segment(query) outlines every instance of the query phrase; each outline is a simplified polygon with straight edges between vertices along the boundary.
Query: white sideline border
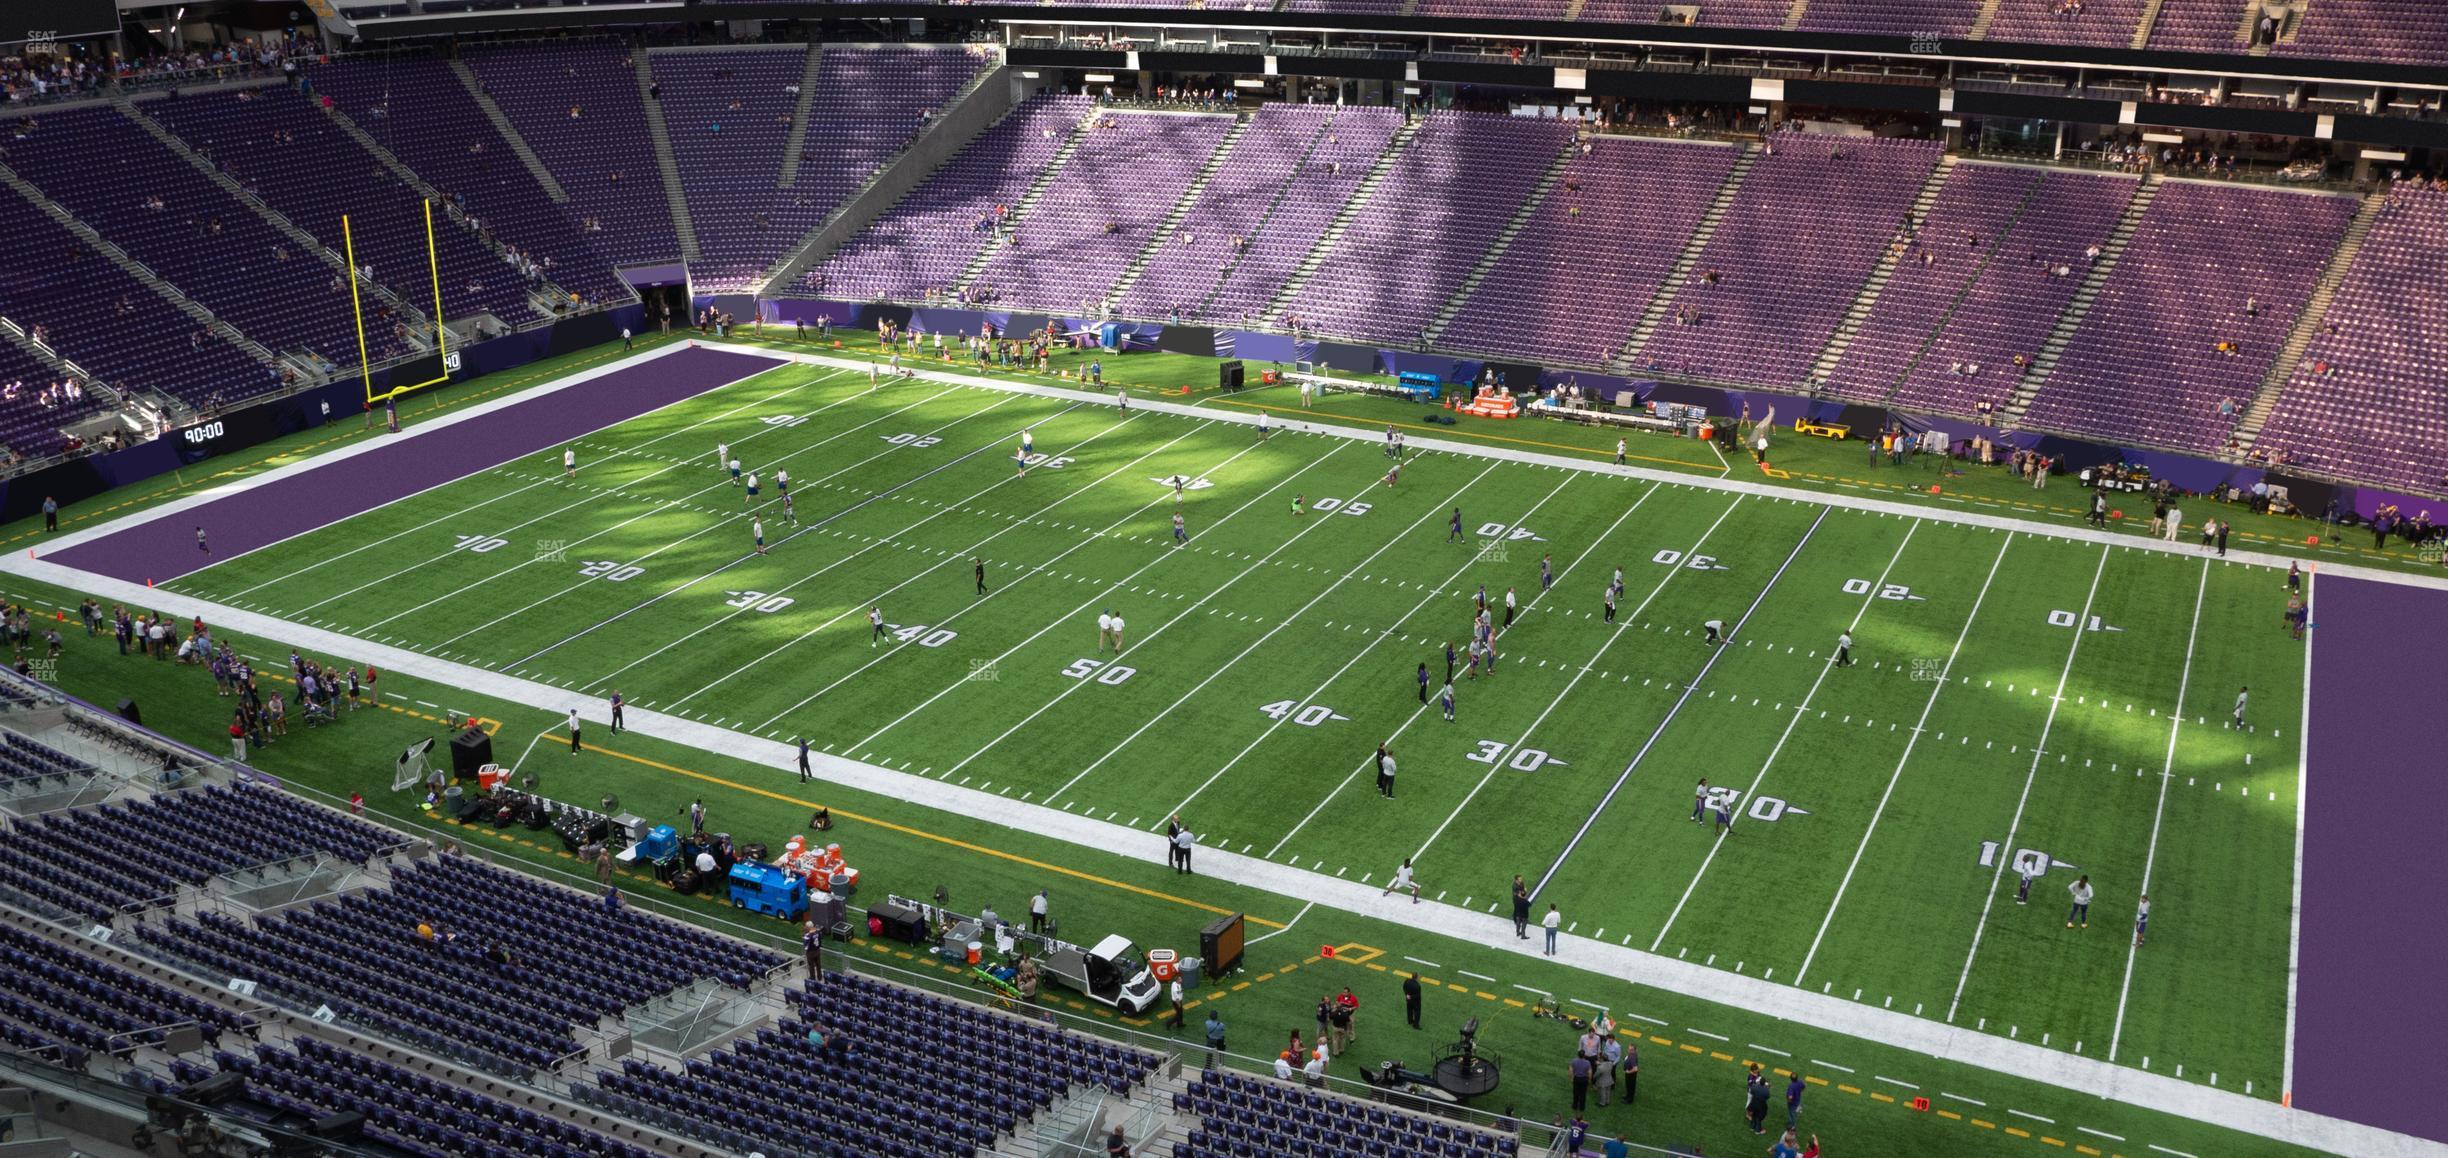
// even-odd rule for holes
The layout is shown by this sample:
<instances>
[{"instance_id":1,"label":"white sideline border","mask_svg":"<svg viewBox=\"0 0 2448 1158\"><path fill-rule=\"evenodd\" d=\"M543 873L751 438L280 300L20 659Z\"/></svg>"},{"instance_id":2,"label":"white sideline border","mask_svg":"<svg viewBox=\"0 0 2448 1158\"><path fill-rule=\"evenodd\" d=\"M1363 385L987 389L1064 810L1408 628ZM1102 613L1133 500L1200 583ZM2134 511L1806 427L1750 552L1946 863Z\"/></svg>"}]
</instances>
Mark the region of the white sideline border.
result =
<instances>
[{"instance_id":1,"label":"white sideline border","mask_svg":"<svg viewBox=\"0 0 2448 1158\"><path fill-rule=\"evenodd\" d=\"M1597 974L2121 1103L2313 1149L2383 1158L2448 1158L2448 1145L2078 1055L1586 938L1565 937L1554 960ZM583 719L606 723L609 709L599 699L340 633L43 561L31 552L0 558L0 572L188 617L206 615L230 628L515 703L577 711ZM814 768L830 783L1109 853L1157 838L1124 826L823 753L810 753ZM1202 871L1221 880L1485 945L1509 947L1510 919L1439 904L1432 909L1386 898L1370 886L1212 847L1201 850ZM1424 438L1414 444L1450 453L1563 469L1621 474L1667 483L2175 554L2198 555L2152 539L1799 490L1743 480L1714 479ZM628 730L792 774L796 747L633 706L623 722ZM503 405L697 346L835 368L865 368L864 361L693 340L632 356L415 428L432 431L491 412ZM1109 394L921 370L915 375L936 381L1094 403L1112 401ZM1255 416L1133 397L1130 405L1191 418L1256 425ZM2323 564L2354 577L2448 591L2448 579L2406 575L2348 564ZM79 541L152 520L203 496L129 514L80 534ZM333 460L328 454L210 491L215 499ZM1340 424L1315 427L1271 420L1271 424L1361 440L1378 440L1378 432ZM2283 567L2291 558L2250 551L2232 553L2231 561Z\"/></svg>"}]
</instances>

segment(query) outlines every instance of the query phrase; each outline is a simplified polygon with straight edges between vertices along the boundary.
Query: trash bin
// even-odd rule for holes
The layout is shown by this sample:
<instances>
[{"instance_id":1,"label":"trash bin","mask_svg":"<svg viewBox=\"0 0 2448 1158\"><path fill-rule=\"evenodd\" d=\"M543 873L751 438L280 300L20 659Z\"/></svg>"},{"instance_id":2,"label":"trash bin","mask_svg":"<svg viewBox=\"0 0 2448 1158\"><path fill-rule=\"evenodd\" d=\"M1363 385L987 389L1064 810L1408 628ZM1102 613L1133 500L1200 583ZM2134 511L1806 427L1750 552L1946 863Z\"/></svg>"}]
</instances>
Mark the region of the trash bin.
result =
<instances>
[{"instance_id":1,"label":"trash bin","mask_svg":"<svg viewBox=\"0 0 2448 1158\"><path fill-rule=\"evenodd\" d=\"M1185 957L1178 962L1178 975L1185 990L1194 989L1200 982L1201 960L1195 957Z\"/></svg>"}]
</instances>

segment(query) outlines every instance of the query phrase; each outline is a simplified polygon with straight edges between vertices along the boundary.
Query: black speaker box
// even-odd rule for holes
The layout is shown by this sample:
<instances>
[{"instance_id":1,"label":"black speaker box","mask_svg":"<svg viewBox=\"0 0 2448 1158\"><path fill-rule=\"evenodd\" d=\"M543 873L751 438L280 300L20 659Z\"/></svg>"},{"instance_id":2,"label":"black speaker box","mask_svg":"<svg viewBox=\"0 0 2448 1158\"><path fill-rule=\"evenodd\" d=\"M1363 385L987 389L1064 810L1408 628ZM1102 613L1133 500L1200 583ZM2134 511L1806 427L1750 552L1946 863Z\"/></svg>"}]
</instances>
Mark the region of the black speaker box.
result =
<instances>
[{"instance_id":1,"label":"black speaker box","mask_svg":"<svg viewBox=\"0 0 2448 1158\"><path fill-rule=\"evenodd\" d=\"M1219 363L1219 387L1228 392L1237 391L1242 388L1244 381L1244 363L1238 360Z\"/></svg>"},{"instance_id":2,"label":"black speaker box","mask_svg":"<svg viewBox=\"0 0 2448 1158\"><path fill-rule=\"evenodd\" d=\"M117 715L131 724L142 726L141 716L137 703L131 698L122 698L118 703L116 710Z\"/></svg>"},{"instance_id":3,"label":"black speaker box","mask_svg":"<svg viewBox=\"0 0 2448 1158\"><path fill-rule=\"evenodd\" d=\"M451 740L452 767L455 779L474 779L482 765L493 762L491 738L479 728L470 727Z\"/></svg>"},{"instance_id":4,"label":"black speaker box","mask_svg":"<svg viewBox=\"0 0 2448 1158\"><path fill-rule=\"evenodd\" d=\"M180 1090L178 1096L183 1101L206 1106L216 1106L243 1095L246 1087L246 1079L242 1074L232 1071L225 1071L191 1084Z\"/></svg>"},{"instance_id":5,"label":"black speaker box","mask_svg":"<svg viewBox=\"0 0 2448 1158\"><path fill-rule=\"evenodd\" d=\"M362 1113L350 1111L335 1114L316 1120L307 1127L307 1132L315 1137L338 1142L356 1141L362 1134L366 1119Z\"/></svg>"},{"instance_id":6,"label":"black speaker box","mask_svg":"<svg viewBox=\"0 0 2448 1158\"><path fill-rule=\"evenodd\" d=\"M889 902L870 907L869 917L880 924L880 937L909 944L920 944L926 940L926 921L914 910Z\"/></svg>"}]
</instances>

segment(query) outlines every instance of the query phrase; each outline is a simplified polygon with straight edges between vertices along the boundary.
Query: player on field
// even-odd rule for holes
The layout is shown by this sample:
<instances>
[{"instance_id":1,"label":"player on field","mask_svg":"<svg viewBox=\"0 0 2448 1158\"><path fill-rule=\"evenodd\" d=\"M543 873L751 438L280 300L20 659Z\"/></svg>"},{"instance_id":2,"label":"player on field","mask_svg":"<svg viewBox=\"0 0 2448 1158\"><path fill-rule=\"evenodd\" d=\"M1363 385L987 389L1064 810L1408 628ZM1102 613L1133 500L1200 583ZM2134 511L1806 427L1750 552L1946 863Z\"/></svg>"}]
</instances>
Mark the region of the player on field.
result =
<instances>
[{"instance_id":1,"label":"player on field","mask_svg":"<svg viewBox=\"0 0 2448 1158\"><path fill-rule=\"evenodd\" d=\"M1268 415L1262 410L1257 416L1256 429L1258 439L1263 442L1269 437L1270 431Z\"/></svg>"},{"instance_id":2,"label":"player on field","mask_svg":"<svg viewBox=\"0 0 2448 1158\"><path fill-rule=\"evenodd\" d=\"M1543 593L1553 586L1552 554L1543 554L1540 563L1540 585Z\"/></svg>"},{"instance_id":3,"label":"player on field","mask_svg":"<svg viewBox=\"0 0 2448 1158\"><path fill-rule=\"evenodd\" d=\"M1711 619L1703 622L1705 633L1704 642L1710 645L1720 645L1724 640L1724 626L1721 620Z\"/></svg>"},{"instance_id":4,"label":"player on field","mask_svg":"<svg viewBox=\"0 0 2448 1158\"><path fill-rule=\"evenodd\" d=\"M1398 436L1394 427L1390 423L1385 431L1384 449L1386 456L1390 458L1396 457L1399 453L1397 440Z\"/></svg>"},{"instance_id":5,"label":"player on field","mask_svg":"<svg viewBox=\"0 0 2448 1158\"><path fill-rule=\"evenodd\" d=\"M574 448L565 448L564 463L565 479L574 479L576 466L575 452Z\"/></svg>"},{"instance_id":6,"label":"player on field","mask_svg":"<svg viewBox=\"0 0 2448 1158\"><path fill-rule=\"evenodd\" d=\"M1380 742L1374 754L1376 773L1376 784L1382 798L1393 799L1397 767L1396 760L1384 744Z\"/></svg>"},{"instance_id":7,"label":"player on field","mask_svg":"<svg viewBox=\"0 0 2448 1158\"><path fill-rule=\"evenodd\" d=\"M1178 474L1171 477L1172 488L1177 506L1183 502L1185 497L1185 476Z\"/></svg>"},{"instance_id":8,"label":"player on field","mask_svg":"<svg viewBox=\"0 0 2448 1158\"><path fill-rule=\"evenodd\" d=\"M2300 561L2291 561L2285 587L2291 592L2300 592L2302 583L2302 574Z\"/></svg>"},{"instance_id":9,"label":"player on field","mask_svg":"<svg viewBox=\"0 0 2448 1158\"><path fill-rule=\"evenodd\" d=\"M1449 639L1444 645L1445 671L1445 682L1450 683L1454 676L1456 670L1458 658L1457 650Z\"/></svg>"},{"instance_id":10,"label":"player on field","mask_svg":"<svg viewBox=\"0 0 2448 1158\"><path fill-rule=\"evenodd\" d=\"M1624 589L1624 576L1623 569L1619 563L1614 569L1610 586L1619 598Z\"/></svg>"},{"instance_id":11,"label":"player on field","mask_svg":"<svg viewBox=\"0 0 2448 1158\"><path fill-rule=\"evenodd\" d=\"M795 501L793 496L785 492L782 496L785 518L794 525L798 525L795 514Z\"/></svg>"},{"instance_id":12,"label":"player on field","mask_svg":"<svg viewBox=\"0 0 2448 1158\"><path fill-rule=\"evenodd\" d=\"M1455 719L1455 691L1449 678L1441 690L1439 701L1445 721L1452 723Z\"/></svg>"},{"instance_id":13,"label":"player on field","mask_svg":"<svg viewBox=\"0 0 2448 1158\"><path fill-rule=\"evenodd\" d=\"M1100 613L1098 617L1098 654L1104 654L1110 646L1113 617L1109 611Z\"/></svg>"},{"instance_id":14,"label":"player on field","mask_svg":"<svg viewBox=\"0 0 2448 1158\"><path fill-rule=\"evenodd\" d=\"M2066 927L2075 928L2079 924L2083 928L2087 928L2088 909L2093 898L2094 891L2087 874L2080 877L2068 887L2072 901Z\"/></svg>"},{"instance_id":15,"label":"player on field","mask_svg":"<svg viewBox=\"0 0 2448 1158\"><path fill-rule=\"evenodd\" d=\"M981 557L974 555L972 560L976 587L976 594L981 596L988 593L988 589L985 576L985 567Z\"/></svg>"},{"instance_id":16,"label":"player on field","mask_svg":"<svg viewBox=\"0 0 2448 1158\"><path fill-rule=\"evenodd\" d=\"M1475 681L1479 676L1479 670L1482 663L1486 645L1475 637L1469 644L1467 650L1467 678Z\"/></svg>"},{"instance_id":17,"label":"player on field","mask_svg":"<svg viewBox=\"0 0 2448 1158\"><path fill-rule=\"evenodd\" d=\"M1417 667L1416 676L1417 692L1419 700L1423 707L1428 703L1431 680L1428 664L1422 661Z\"/></svg>"},{"instance_id":18,"label":"player on field","mask_svg":"<svg viewBox=\"0 0 2448 1158\"><path fill-rule=\"evenodd\" d=\"M1615 622L1616 615L1617 589L1610 585L1604 592L1604 621L1611 624Z\"/></svg>"},{"instance_id":19,"label":"player on field","mask_svg":"<svg viewBox=\"0 0 2448 1158\"><path fill-rule=\"evenodd\" d=\"M1304 515L1305 495L1297 493L1291 502L1291 513L1297 518Z\"/></svg>"},{"instance_id":20,"label":"player on field","mask_svg":"<svg viewBox=\"0 0 2448 1158\"><path fill-rule=\"evenodd\" d=\"M1720 795L1717 802L1715 813L1719 835L1730 835L1736 794L1731 791Z\"/></svg>"},{"instance_id":21,"label":"player on field","mask_svg":"<svg viewBox=\"0 0 2448 1158\"><path fill-rule=\"evenodd\" d=\"M1018 477L1024 478L1029 460L1033 453L1033 435L1025 429L1021 433L1019 450L1016 456L1016 461L1018 468Z\"/></svg>"},{"instance_id":22,"label":"player on field","mask_svg":"<svg viewBox=\"0 0 2448 1158\"><path fill-rule=\"evenodd\" d=\"M751 472L746 475L745 488L745 497L748 504L753 507L758 497L760 489L758 476L755 472Z\"/></svg>"},{"instance_id":23,"label":"player on field","mask_svg":"<svg viewBox=\"0 0 2448 1158\"><path fill-rule=\"evenodd\" d=\"M754 553L761 555L769 553L765 542L765 532L761 520L752 518L752 532L754 543Z\"/></svg>"},{"instance_id":24,"label":"player on field","mask_svg":"<svg viewBox=\"0 0 2448 1158\"><path fill-rule=\"evenodd\" d=\"M879 606L872 606L867 615L868 620L871 626L871 650L884 637L886 629Z\"/></svg>"},{"instance_id":25,"label":"player on field","mask_svg":"<svg viewBox=\"0 0 2448 1158\"><path fill-rule=\"evenodd\" d=\"M778 494L787 495L790 481L787 470L777 469L774 480L776 488Z\"/></svg>"},{"instance_id":26,"label":"player on field","mask_svg":"<svg viewBox=\"0 0 2448 1158\"><path fill-rule=\"evenodd\" d=\"M1695 791L1695 804L1689 819L1693 822L1701 822L1707 805L1708 793L1708 781L1702 777L1698 782Z\"/></svg>"},{"instance_id":27,"label":"player on field","mask_svg":"<svg viewBox=\"0 0 2448 1158\"><path fill-rule=\"evenodd\" d=\"M1390 466L1383 478L1383 485L1390 488L1397 485L1402 464L1398 457Z\"/></svg>"},{"instance_id":28,"label":"player on field","mask_svg":"<svg viewBox=\"0 0 2448 1158\"><path fill-rule=\"evenodd\" d=\"M1619 437L1615 450L1614 465L1622 466L1626 464L1627 440Z\"/></svg>"},{"instance_id":29,"label":"player on field","mask_svg":"<svg viewBox=\"0 0 2448 1158\"><path fill-rule=\"evenodd\" d=\"M2031 885L2035 877L2030 862L2018 862L2017 867L2019 879L2016 901L2018 905L2027 904Z\"/></svg>"},{"instance_id":30,"label":"player on field","mask_svg":"<svg viewBox=\"0 0 2448 1158\"><path fill-rule=\"evenodd\" d=\"M210 553L205 529L199 525L195 529L196 540L201 552Z\"/></svg>"},{"instance_id":31,"label":"player on field","mask_svg":"<svg viewBox=\"0 0 2448 1158\"><path fill-rule=\"evenodd\" d=\"M2241 730L2250 730L2245 720L2248 698L2248 688L2240 686L2239 691L2235 699L2229 727Z\"/></svg>"},{"instance_id":32,"label":"player on field","mask_svg":"<svg viewBox=\"0 0 2448 1158\"><path fill-rule=\"evenodd\" d=\"M1124 646L1124 633L1125 625L1123 617L1117 614L1111 617L1111 633L1114 652L1117 656Z\"/></svg>"},{"instance_id":33,"label":"player on field","mask_svg":"<svg viewBox=\"0 0 2448 1158\"><path fill-rule=\"evenodd\" d=\"M1452 510L1449 520L1449 532L1447 542L1463 541L1467 544L1467 539L1463 536L1462 519L1458 507Z\"/></svg>"},{"instance_id":34,"label":"player on field","mask_svg":"<svg viewBox=\"0 0 2448 1158\"><path fill-rule=\"evenodd\" d=\"M1414 878L1414 872L1411 860L1407 857L1397 869L1392 881L1380 895L1389 895L1395 891L1410 891L1414 905L1419 903L1420 886Z\"/></svg>"},{"instance_id":35,"label":"player on field","mask_svg":"<svg viewBox=\"0 0 2448 1158\"><path fill-rule=\"evenodd\" d=\"M719 473L730 460L729 448L727 443L718 443L716 455L716 465Z\"/></svg>"},{"instance_id":36,"label":"player on field","mask_svg":"<svg viewBox=\"0 0 2448 1158\"><path fill-rule=\"evenodd\" d=\"M2147 894L2143 894L2139 897L2135 927L2134 944L2137 948L2145 943L2151 908L2151 903Z\"/></svg>"},{"instance_id":37,"label":"player on field","mask_svg":"<svg viewBox=\"0 0 2448 1158\"><path fill-rule=\"evenodd\" d=\"M1117 387L1115 395L1118 413L1127 414L1127 394L1123 388ZM1101 379L1101 369L1098 375Z\"/></svg>"},{"instance_id":38,"label":"player on field","mask_svg":"<svg viewBox=\"0 0 2448 1158\"><path fill-rule=\"evenodd\" d=\"M1185 523L1183 514L1178 510L1172 514L1172 532L1174 545L1178 547L1186 544L1187 538Z\"/></svg>"},{"instance_id":39,"label":"player on field","mask_svg":"<svg viewBox=\"0 0 2448 1158\"><path fill-rule=\"evenodd\" d=\"M1853 642L1849 631L1840 631L1834 662L1834 666L1841 667L1854 666L1849 654Z\"/></svg>"},{"instance_id":40,"label":"player on field","mask_svg":"<svg viewBox=\"0 0 2448 1158\"><path fill-rule=\"evenodd\" d=\"M2288 626L2294 639L2299 640L2303 638L2308 616L2308 608L2304 600L2299 596L2290 596L2287 609L2284 615L2284 621Z\"/></svg>"},{"instance_id":41,"label":"player on field","mask_svg":"<svg viewBox=\"0 0 2448 1158\"><path fill-rule=\"evenodd\" d=\"M1504 595L1504 616L1503 625L1507 630L1512 626L1516 618L1517 606L1515 588L1508 586Z\"/></svg>"}]
</instances>

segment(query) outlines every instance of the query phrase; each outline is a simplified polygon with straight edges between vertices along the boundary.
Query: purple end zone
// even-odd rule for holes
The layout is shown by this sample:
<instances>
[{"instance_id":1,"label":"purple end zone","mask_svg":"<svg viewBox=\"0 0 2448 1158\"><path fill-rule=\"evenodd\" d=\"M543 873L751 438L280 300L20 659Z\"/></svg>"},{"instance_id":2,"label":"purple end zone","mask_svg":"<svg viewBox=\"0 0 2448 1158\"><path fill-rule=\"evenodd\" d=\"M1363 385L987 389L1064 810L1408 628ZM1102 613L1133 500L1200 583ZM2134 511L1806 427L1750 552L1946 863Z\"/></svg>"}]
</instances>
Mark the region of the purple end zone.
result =
<instances>
[{"instance_id":1,"label":"purple end zone","mask_svg":"<svg viewBox=\"0 0 2448 1158\"><path fill-rule=\"evenodd\" d=\"M413 428L374 450L341 459L41 556L44 560L133 582L165 582L224 560L635 417L785 363L776 359L702 348L687 348L633 367L622 369L437 430ZM197 527L206 530L211 552L198 550Z\"/></svg>"},{"instance_id":2,"label":"purple end zone","mask_svg":"<svg viewBox=\"0 0 2448 1158\"><path fill-rule=\"evenodd\" d=\"M2428 1099L2448 1075L2439 1044L2448 1024L2439 964L2448 954L2448 861L2436 848L2443 817L2448 817L2448 777L2440 773L2435 732L2425 722L2448 701L2448 679L2437 659L2448 652L2448 592L2324 575L2317 579L2306 798L2293 1104L2300 1109L2439 1141L2448 1141L2448 1121Z\"/></svg>"}]
</instances>

